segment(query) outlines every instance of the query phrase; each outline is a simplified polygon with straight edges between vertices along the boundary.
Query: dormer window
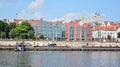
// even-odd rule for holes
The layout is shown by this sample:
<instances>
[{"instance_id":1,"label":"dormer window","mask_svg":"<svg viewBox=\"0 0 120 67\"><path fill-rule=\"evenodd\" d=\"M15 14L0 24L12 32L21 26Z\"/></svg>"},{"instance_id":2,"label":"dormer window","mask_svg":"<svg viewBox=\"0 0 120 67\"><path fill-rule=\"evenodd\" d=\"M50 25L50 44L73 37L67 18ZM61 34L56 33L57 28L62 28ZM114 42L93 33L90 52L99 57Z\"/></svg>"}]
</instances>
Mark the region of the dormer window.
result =
<instances>
[{"instance_id":1,"label":"dormer window","mask_svg":"<svg viewBox=\"0 0 120 67\"><path fill-rule=\"evenodd\" d=\"M109 23L108 21L107 26L110 26L110 22Z\"/></svg>"}]
</instances>

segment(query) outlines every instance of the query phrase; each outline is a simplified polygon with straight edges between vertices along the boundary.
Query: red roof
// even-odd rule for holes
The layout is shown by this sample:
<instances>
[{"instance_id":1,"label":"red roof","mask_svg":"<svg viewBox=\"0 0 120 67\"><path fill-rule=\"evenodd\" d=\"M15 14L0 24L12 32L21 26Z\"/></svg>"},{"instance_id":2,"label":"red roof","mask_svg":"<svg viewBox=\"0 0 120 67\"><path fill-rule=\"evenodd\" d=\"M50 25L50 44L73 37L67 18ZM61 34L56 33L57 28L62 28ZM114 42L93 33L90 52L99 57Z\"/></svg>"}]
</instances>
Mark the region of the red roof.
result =
<instances>
[{"instance_id":1,"label":"red roof","mask_svg":"<svg viewBox=\"0 0 120 67\"><path fill-rule=\"evenodd\" d=\"M23 21L27 21L32 25L38 25L36 26L40 25L40 20L36 20L30 19L30 20L18 19L14 19L14 22L18 23Z\"/></svg>"},{"instance_id":2,"label":"red roof","mask_svg":"<svg viewBox=\"0 0 120 67\"><path fill-rule=\"evenodd\" d=\"M80 26L87 28L91 27L93 26L89 23L84 23Z\"/></svg>"},{"instance_id":3,"label":"red roof","mask_svg":"<svg viewBox=\"0 0 120 67\"><path fill-rule=\"evenodd\" d=\"M97 25L93 27L93 31L99 30L110 31L115 31L117 29L113 26L103 26Z\"/></svg>"},{"instance_id":4,"label":"red roof","mask_svg":"<svg viewBox=\"0 0 120 67\"><path fill-rule=\"evenodd\" d=\"M110 26L116 26L118 24L116 22L110 21L105 21L104 23L106 27L109 22Z\"/></svg>"},{"instance_id":5,"label":"red roof","mask_svg":"<svg viewBox=\"0 0 120 67\"><path fill-rule=\"evenodd\" d=\"M95 25L93 28L94 32L96 30L98 30L111 31L116 31L119 27L120 29L120 23L109 21L105 21L103 26L99 25Z\"/></svg>"}]
</instances>

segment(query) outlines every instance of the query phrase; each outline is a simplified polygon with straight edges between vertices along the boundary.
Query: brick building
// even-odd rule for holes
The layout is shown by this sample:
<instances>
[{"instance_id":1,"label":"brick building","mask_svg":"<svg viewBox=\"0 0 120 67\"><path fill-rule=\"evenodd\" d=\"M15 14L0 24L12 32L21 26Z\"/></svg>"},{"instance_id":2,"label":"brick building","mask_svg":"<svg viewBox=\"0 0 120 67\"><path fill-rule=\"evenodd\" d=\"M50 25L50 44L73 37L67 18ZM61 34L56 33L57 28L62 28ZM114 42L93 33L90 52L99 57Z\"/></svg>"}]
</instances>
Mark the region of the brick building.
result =
<instances>
[{"instance_id":1,"label":"brick building","mask_svg":"<svg viewBox=\"0 0 120 67\"><path fill-rule=\"evenodd\" d=\"M83 23L79 21L81 20L75 20L77 21L72 21L66 24L66 39L67 41L71 40L80 41L88 41L92 40L92 25L88 23Z\"/></svg>"}]
</instances>

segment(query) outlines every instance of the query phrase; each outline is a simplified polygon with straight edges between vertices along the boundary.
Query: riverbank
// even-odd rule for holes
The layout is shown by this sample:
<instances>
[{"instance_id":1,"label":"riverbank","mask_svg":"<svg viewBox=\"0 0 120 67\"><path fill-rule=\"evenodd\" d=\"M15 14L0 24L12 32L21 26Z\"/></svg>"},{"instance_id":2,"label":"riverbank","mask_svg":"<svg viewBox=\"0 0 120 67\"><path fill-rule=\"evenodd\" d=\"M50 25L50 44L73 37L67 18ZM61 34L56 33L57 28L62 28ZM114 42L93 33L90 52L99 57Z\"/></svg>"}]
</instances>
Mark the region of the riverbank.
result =
<instances>
[{"instance_id":1,"label":"riverbank","mask_svg":"<svg viewBox=\"0 0 120 67\"><path fill-rule=\"evenodd\" d=\"M120 47L85 47L77 48L73 47L75 48L71 47L49 47L45 46L47 47L43 46L45 47L26 47L26 51L120 51ZM12 47L8 46L10 47L0 47L0 50L5 50L14 51L15 49L15 47L11 46Z\"/></svg>"},{"instance_id":2,"label":"riverbank","mask_svg":"<svg viewBox=\"0 0 120 67\"><path fill-rule=\"evenodd\" d=\"M29 51L120 51L120 43L112 42L74 42L72 41L73 42L59 41L53 42L57 44L55 47L48 47L48 44L53 43L52 41L24 41L24 42L26 46L26 50ZM0 41L0 50L14 50L15 48L16 43L19 43L23 41Z\"/></svg>"},{"instance_id":3,"label":"riverbank","mask_svg":"<svg viewBox=\"0 0 120 67\"><path fill-rule=\"evenodd\" d=\"M120 42L115 43L117 42L99 42L93 41L95 42L90 42L76 41L78 42L74 41L69 42L71 41L55 41L54 43L56 43L57 45L55 46L64 46L77 47L87 46L94 47L100 47L101 46L105 47L114 46L112 47L119 46L120 48ZM24 41L25 44L29 46L49 46L47 45L52 43L54 42L50 41L28 41L30 40L26 41L28 40ZM15 46L17 42L18 43L19 43L23 41L24 40L18 41L14 41L10 40L6 41L2 40L0 42L0 46Z\"/></svg>"}]
</instances>

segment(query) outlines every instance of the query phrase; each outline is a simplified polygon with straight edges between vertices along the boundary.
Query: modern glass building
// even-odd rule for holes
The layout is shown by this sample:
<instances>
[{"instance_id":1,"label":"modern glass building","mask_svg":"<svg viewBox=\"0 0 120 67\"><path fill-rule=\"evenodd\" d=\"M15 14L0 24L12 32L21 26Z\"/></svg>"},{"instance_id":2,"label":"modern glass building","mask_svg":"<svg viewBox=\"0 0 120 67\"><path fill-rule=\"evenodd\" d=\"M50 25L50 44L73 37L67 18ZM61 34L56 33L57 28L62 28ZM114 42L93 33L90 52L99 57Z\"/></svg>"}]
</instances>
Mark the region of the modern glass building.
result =
<instances>
[{"instance_id":1,"label":"modern glass building","mask_svg":"<svg viewBox=\"0 0 120 67\"><path fill-rule=\"evenodd\" d=\"M34 35L37 35L37 26L32 26L34 30Z\"/></svg>"},{"instance_id":2,"label":"modern glass building","mask_svg":"<svg viewBox=\"0 0 120 67\"><path fill-rule=\"evenodd\" d=\"M40 34L43 34L45 38L45 39L52 40L64 40L65 36L65 26L61 23L63 22L58 22L60 21L53 23L55 22L49 22L42 20L40 22Z\"/></svg>"}]
</instances>

